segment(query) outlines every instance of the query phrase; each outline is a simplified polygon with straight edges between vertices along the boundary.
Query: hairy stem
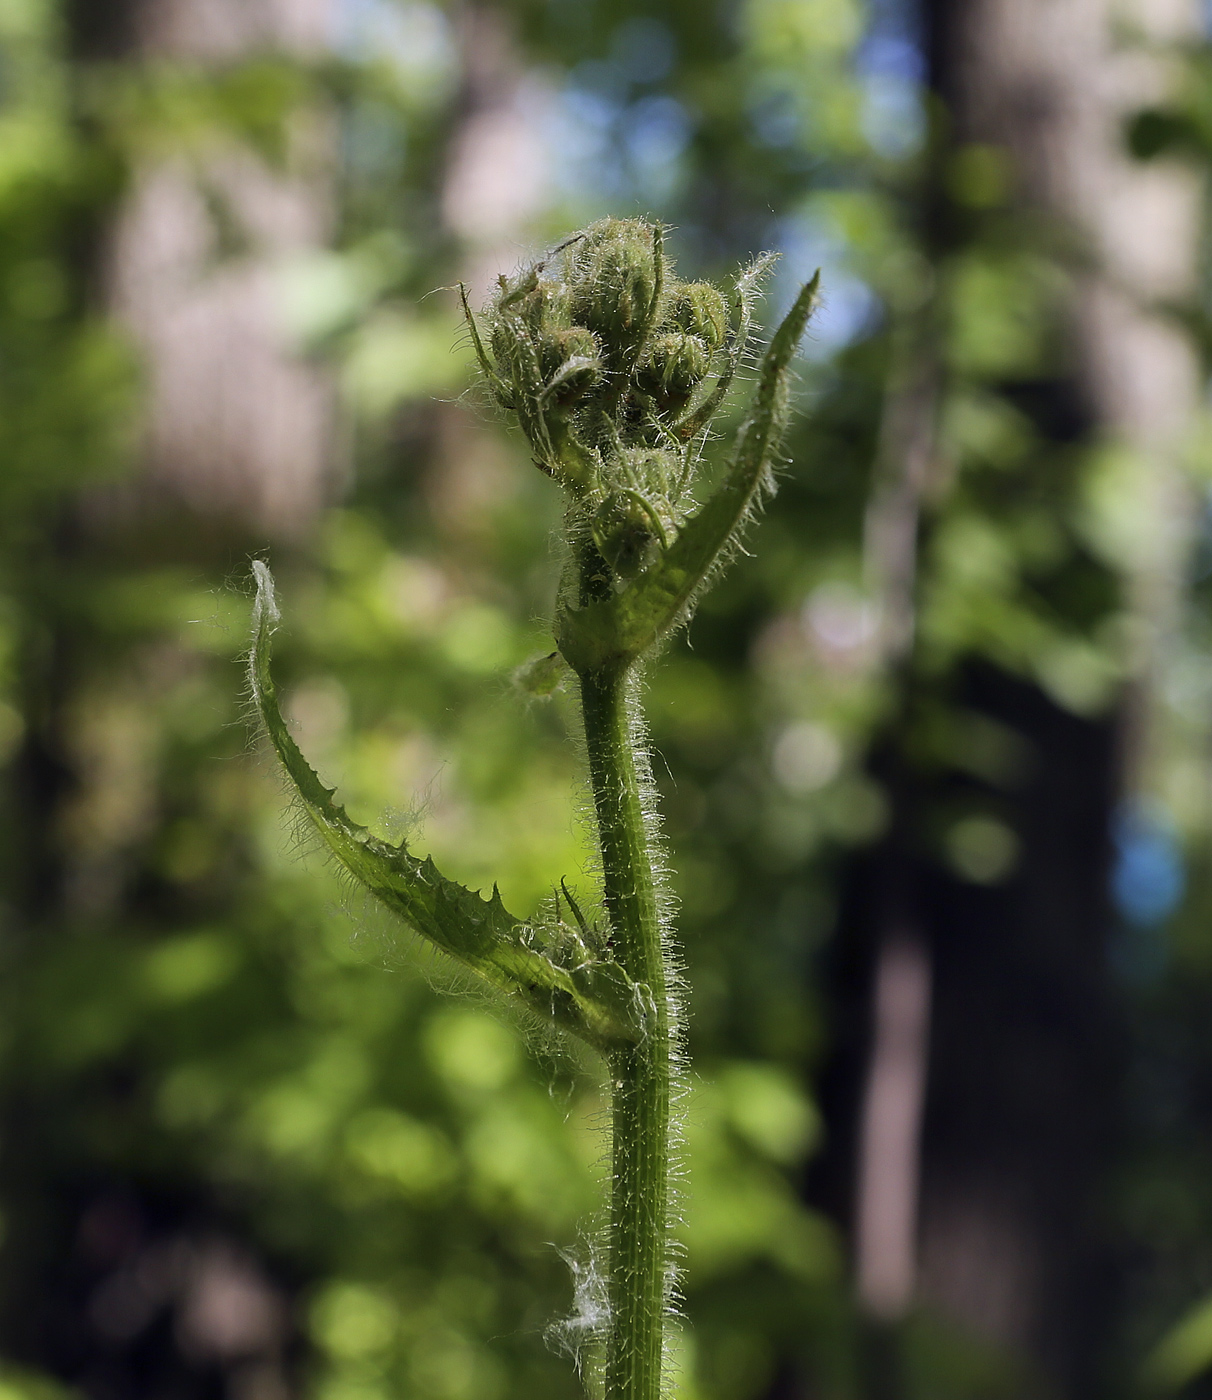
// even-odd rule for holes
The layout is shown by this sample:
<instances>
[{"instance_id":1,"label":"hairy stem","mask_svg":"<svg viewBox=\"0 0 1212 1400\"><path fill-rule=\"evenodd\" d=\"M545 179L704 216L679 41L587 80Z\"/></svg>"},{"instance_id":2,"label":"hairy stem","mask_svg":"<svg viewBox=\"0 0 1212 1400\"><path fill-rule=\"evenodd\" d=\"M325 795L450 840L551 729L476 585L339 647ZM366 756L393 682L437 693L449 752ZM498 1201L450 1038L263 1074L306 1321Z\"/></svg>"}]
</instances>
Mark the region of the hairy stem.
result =
<instances>
[{"instance_id":1,"label":"hairy stem","mask_svg":"<svg viewBox=\"0 0 1212 1400\"><path fill-rule=\"evenodd\" d=\"M610 1318L606 1363L607 1400L659 1400L668 1281L671 1039L672 1018L650 842L635 751L636 735L626 670L612 668L581 676L584 723L602 856L605 901L617 958L630 977L651 991L650 1018L638 1042L609 1054L612 1100L612 1183L608 1278Z\"/></svg>"}]
</instances>

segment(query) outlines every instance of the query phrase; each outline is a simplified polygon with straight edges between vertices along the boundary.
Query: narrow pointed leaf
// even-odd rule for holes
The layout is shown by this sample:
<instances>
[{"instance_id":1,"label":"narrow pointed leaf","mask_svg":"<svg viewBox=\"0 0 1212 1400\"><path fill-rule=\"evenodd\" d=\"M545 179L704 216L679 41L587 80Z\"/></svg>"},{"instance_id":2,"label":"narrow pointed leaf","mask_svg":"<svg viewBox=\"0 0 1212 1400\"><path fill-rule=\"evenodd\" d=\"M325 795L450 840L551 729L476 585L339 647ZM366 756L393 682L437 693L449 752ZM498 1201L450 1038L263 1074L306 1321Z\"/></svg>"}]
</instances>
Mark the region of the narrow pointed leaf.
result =
<instances>
[{"instance_id":1,"label":"narrow pointed leaf","mask_svg":"<svg viewBox=\"0 0 1212 1400\"><path fill-rule=\"evenodd\" d=\"M637 1039L642 1033L648 998L615 961L592 956L577 931L559 922L552 926L527 923L507 911L495 887L489 900L441 875L431 859L419 859L405 848L379 839L350 819L304 758L280 713L270 667L271 635L277 617L272 578L265 563L252 564L257 585L249 679L258 714L302 804L329 851L359 883L432 944L503 991L519 998L528 1008L601 1048Z\"/></svg>"}]
</instances>

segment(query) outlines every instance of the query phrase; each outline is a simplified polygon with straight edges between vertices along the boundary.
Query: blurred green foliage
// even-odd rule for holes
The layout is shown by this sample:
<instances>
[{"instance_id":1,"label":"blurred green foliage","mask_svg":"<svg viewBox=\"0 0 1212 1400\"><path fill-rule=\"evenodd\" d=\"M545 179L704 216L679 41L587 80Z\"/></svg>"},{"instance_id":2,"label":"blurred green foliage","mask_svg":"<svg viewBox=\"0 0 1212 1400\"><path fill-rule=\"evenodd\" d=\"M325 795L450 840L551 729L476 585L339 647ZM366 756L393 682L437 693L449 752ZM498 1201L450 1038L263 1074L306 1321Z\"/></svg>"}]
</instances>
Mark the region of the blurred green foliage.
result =
<instances>
[{"instance_id":1,"label":"blurred green foliage","mask_svg":"<svg viewBox=\"0 0 1212 1400\"><path fill-rule=\"evenodd\" d=\"M340 384L352 479L308 540L274 545L290 625L279 635L281 688L301 742L359 820L414 831L446 871L474 887L497 877L510 907L532 908L561 871L589 869L566 701L524 702L505 679L549 645L554 492L483 413L449 403L470 381L450 285L467 254L440 215L442 179L463 109L458 18L440 5L397 0L362 6L343 52L311 63L258 54L228 65L79 59L71 42L72 13L49 0L0 4L0 749L5 764L0 1006L0 1347L14 1362L0 1389L27 1400L58 1394L49 1373L93 1393L88 1351L136 1344L95 1302L160 1234L222 1230L247 1243L290 1304L289 1369L317 1400L540 1400L579 1393L573 1368L542 1341L590 1261L604 1145L595 1065L485 1004L444 998L450 974L347 892L297 833L270 765L249 749L240 683L249 602L231 582L265 538L165 512L147 526L106 511L106 483L137 479L143 369L103 307L104 234L140 169L242 142L273 168L291 160L290 123L322 107L336 130L333 243L276 268L283 313L301 353L329 366ZM996 886L1019 857L1001 802L1025 760L1015 734L954 701L955 675L976 656L1031 679L1065 708L1094 715L1113 702L1127 656L1121 572L1137 541L1128 463L1081 432L1045 431L1030 391L1060 358L1073 253L1015 206L1000 153L976 145L953 152L940 173L950 212L944 238L924 236L920 192L934 156L917 72L873 68L868 58L892 11L838 0L747 0L711 11L683 0L655 8L611 0L516 0L500 7L520 64L537 76L554 181L527 234L538 242L607 211L665 217L686 273L712 275L772 242L785 252L777 300L821 262L828 304L801 371L806 414L760 536L653 678L648 702L690 971L695 1086L687 1103L685 1400L748 1400L793 1375L815 1396L856 1396L856 1324L835 1228L803 1204L798 1186L822 1133L808 1089L833 1029L814 968L832 932L846 856L880 836L889 808L867 760L896 700L879 658L861 548L885 402L925 336L940 349L946 477L931 486L921 586L914 752L927 768L973 781L931 814L923 838L940 870ZM1196 560L1183 687L1172 695L1177 828L1191 850L1188 900L1170 925L1169 966L1124 991L1135 1031L1138 1111L1107 1210L1134 1263L1121 1351L1133 1364L1212 1283L1208 1088L1207 813L1181 793L1205 782L1209 570ZM1027 1393L1012 1363L924 1318L907 1339L911 1387L925 1400ZM1138 117L1128 136L1137 155L1207 158L1205 56L1185 97ZM1200 1311L1157 1353L1156 1378L1182 1384L1212 1357ZM93 1248L88 1222L134 1197L144 1230ZM111 1360L108 1383L160 1392ZM1199 331L1208 307L1179 308Z\"/></svg>"},{"instance_id":2,"label":"blurred green foliage","mask_svg":"<svg viewBox=\"0 0 1212 1400\"><path fill-rule=\"evenodd\" d=\"M543 1330L570 1307L571 1278L556 1246L588 1261L604 1151L595 1068L489 1005L450 1004L439 990L449 978L297 847L275 776L247 752L238 667L246 642L247 600L227 586L225 557L189 548L187 523L167 515L152 534L97 523L91 490L131 463L138 435L137 359L97 311L98 241L123 192L149 161L196 160L234 139L275 163L288 158L283 132L303 104L332 103L347 145L339 243L282 269L285 310L302 348L337 364L363 470L351 497L287 563L292 625L280 656L288 711L302 738L358 818L422 827L427 848L473 886L499 874L504 897L527 909L547 893L554 870L587 868L588 846L561 708L526 706L501 680L549 643L536 623L554 579L546 543L555 507L526 463L483 431L470 444L488 480L447 503L423 472L428 394L457 392L468 379L450 304L417 299L454 266L454 245L433 237L433 165L454 116L449 23L438 9L402 6L405 21L437 34L429 67L367 62L311 68L260 57L227 69L68 62L60 14L32 5L5 32L8 130L1 208L5 419L6 751L11 759L4 1089L15 1139L7 1164L5 1347L88 1387L29 1280L54 1294L56 1259L88 1213L124 1184L249 1239L290 1295L299 1374L310 1393L331 1397L573 1395L573 1369L543 1345ZM762 1285L791 1334L829 1302L840 1259L831 1231L798 1203L791 1174L814 1144L817 1122L794 1073L746 1045L718 1046L687 1111L694 1193L684 1210L692 1295ZM772 1362L767 1319L754 1309L703 1339L711 1394L754 1394ZM700 696L685 723L709 740L722 715ZM98 1283L125 1263L120 1254L99 1263ZM662 704L693 680L683 664Z\"/></svg>"}]
</instances>

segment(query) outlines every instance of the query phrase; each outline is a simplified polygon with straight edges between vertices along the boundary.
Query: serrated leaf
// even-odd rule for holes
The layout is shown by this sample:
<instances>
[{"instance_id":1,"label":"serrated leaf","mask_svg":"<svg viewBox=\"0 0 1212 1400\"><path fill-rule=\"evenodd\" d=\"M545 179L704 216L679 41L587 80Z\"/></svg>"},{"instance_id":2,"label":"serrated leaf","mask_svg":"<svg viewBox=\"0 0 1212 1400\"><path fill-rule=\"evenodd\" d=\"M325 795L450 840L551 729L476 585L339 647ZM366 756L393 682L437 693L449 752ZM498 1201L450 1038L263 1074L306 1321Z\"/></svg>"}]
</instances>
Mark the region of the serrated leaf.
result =
<instances>
[{"instance_id":1,"label":"serrated leaf","mask_svg":"<svg viewBox=\"0 0 1212 1400\"><path fill-rule=\"evenodd\" d=\"M592 955L577 930L560 922L537 924L518 919L506 909L495 886L489 899L442 876L431 859L415 857L406 847L381 840L351 820L302 755L281 714L270 667L272 629L278 619L272 576L264 562L253 562L257 588L248 679L262 724L307 814L335 859L365 888L430 943L530 1009L602 1049L640 1038L651 996L615 962Z\"/></svg>"}]
</instances>

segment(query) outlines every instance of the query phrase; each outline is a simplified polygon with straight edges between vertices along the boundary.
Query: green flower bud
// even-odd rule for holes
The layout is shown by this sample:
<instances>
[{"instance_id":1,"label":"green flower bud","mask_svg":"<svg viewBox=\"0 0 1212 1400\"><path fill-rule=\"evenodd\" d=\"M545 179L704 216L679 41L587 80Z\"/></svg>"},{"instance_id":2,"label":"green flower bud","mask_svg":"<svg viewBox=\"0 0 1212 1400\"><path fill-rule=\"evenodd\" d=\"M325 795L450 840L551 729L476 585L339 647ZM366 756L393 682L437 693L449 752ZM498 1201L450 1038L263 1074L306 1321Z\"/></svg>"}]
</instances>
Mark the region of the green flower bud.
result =
<instances>
[{"instance_id":1,"label":"green flower bud","mask_svg":"<svg viewBox=\"0 0 1212 1400\"><path fill-rule=\"evenodd\" d=\"M568 291L563 285L541 278L533 271L510 282L503 281L494 305L490 308L491 344L498 366L513 378L518 373L533 375L536 368L533 350L571 326ZM536 393L539 385L519 384L518 388L527 388Z\"/></svg>"},{"instance_id":2,"label":"green flower bud","mask_svg":"<svg viewBox=\"0 0 1212 1400\"><path fill-rule=\"evenodd\" d=\"M567 329L548 334L543 337L541 349L541 363L544 374L550 377L569 359L599 359L599 348L597 340L593 333L582 327L574 326Z\"/></svg>"},{"instance_id":3,"label":"green flower bud","mask_svg":"<svg viewBox=\"0 0 1212 1400\"><path fill-rule=\"evenodd\" d=\"M604 500L596 511L591 524L592 536L601 555L619 577L626 579L633 578L655 561L667 543L668 535L654 507L638 491L626 490L613 493Z\"/></svg>"},{"instance_id":4,"label":"green flower bud","mask_svg":"<svg viewBox=\"0 0 1212 1400\"><path fill-rule=\"evenodd\" d=\"M629 486L649 497L668 497L671 483L680 475L682 463L677 453L661 449L639 448L622 448L614 459L617 469L611 473L611 480L617 484Z\"/></svg>"},{"instance_id":5,"label":"green flower bud","mask_svg":"<svg viewBox=\"0 0 1212 1400\"><path fill-rule=\"evenodd\" d=\"M715 287L707 283L698 282L681 284L672 298L669 321L678 328L699 338L711 354L723 348L727 335L729 320L726 304L722 295Z\"/></svg>"},{"instance_id":6,"label":"green flower bud","mask_svg":"<svg viewBox=\"0 0 1212 1400\"><path fill-rule=\"evenodd\" d=\"M664 272L654 226L640 220L622 220L610 218L591 226L569 250L569 272L572 318L598 335L608 362L624 361L639 348L655 321Z\"/></svg>"},{"instance_id":7,"label":"green flower bud","mask_svg":"<svg viewBox=\"0 0 1212 1400\"><path fill-rule=\"evenodd\" d=\"M564 285L542 277L534 267L512 281L501 280L498 294L488 313L491 319L489 339L498 371L497 398L507 410L522 412L522 405L545 397L547 403L559 406L576 401L602 379L598 347L590 332L571 326L568 289ZM532 419L522 422L529 435L534 424Z\"/></svg>"},{"instance_id":8,"label":"green flower bud","mask_svg":"<svg viewBox=\"0 0 1212 1400\"><path fill-rule=\"evenodd\" d=\"M575 326L544 338L540 353L540 360L550 401L557 406L566 406L581 400L602 384L604 375L597 339L590 330Z\"/></svg>"},{"instance_id":9,"label":"green flower bud","mask_svg":"<svg viewBox=\"0 0 1212 1400\"><path fill-rule=\"evenodd\" d=\"M710 355L702 340L696 336L672 331L658 337L650 351L636 371L636 383L640 390L651 397L663 408L677 408L685 404L693 390L706 375L710 364Z\"/></svg>"},{"instance_id":10,"label":"green flower bud","mask_svg":"<svg viewBox=\"0 0 1212 1400\"><path fill-rule=\"evenodd\" d=\"M497 366L503 377L512 384L524 373L525 358L522 352L522 344L517 327L504 320L498 320L490 328L490 343Z\"/></svg>"},{"instance_id":11,"label":"green flower bud","mask_svg":"<svg viewBox=\"0 0 1212 1400\"><path fill-rule=\"evenodd\" d=\"M567 328L572 324L569 289L562 283L541 276L538 268L533 268L511 281L502 279L494 310L497 317L516 320L537 336Z\"/></svg>"},{"instance_id":12,"label":"green flower bud","mask_svg":"<svg viewBox=\"0 0 1212 1400\"><path fill-rule=\"evenodd\" d=\"M706 282L680 282L663 248L661 225L648 220L606 218L575 234L512 277L501 277L479 325L461 288L463 307L476 356L490 390L525 435L537 466L573 493L590 516L605 495L630 492L637 498L621 514L640 512L632 529L621 519L597 526L607 551L626 572L644 551L643 539L653 532L664 540L676 521L708 427L719 412L744 352L759 278L771 259L761 260L736 280L731 299ZM642 516L657 501L663 514L645 525Z\"/></svg>"}]
</instances>

